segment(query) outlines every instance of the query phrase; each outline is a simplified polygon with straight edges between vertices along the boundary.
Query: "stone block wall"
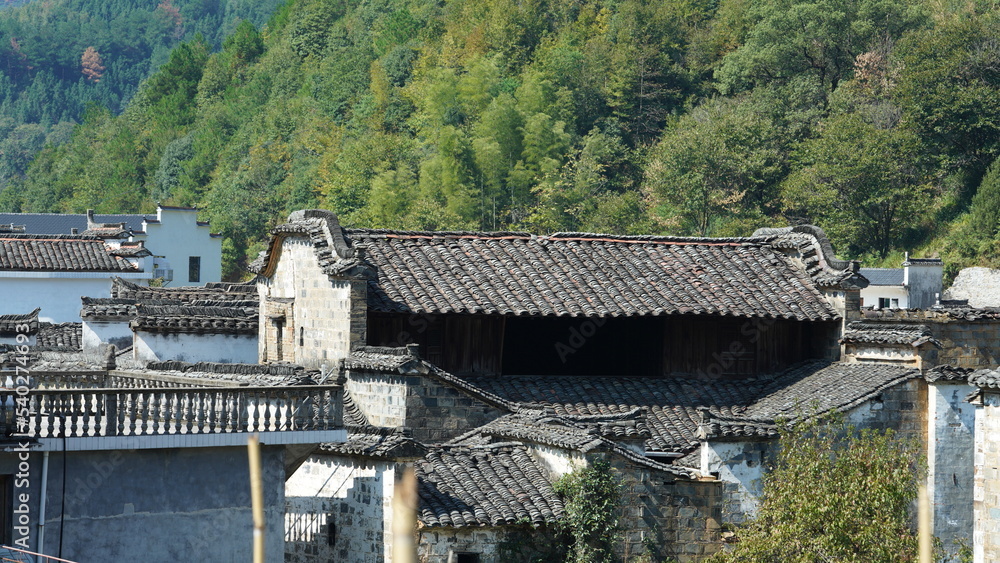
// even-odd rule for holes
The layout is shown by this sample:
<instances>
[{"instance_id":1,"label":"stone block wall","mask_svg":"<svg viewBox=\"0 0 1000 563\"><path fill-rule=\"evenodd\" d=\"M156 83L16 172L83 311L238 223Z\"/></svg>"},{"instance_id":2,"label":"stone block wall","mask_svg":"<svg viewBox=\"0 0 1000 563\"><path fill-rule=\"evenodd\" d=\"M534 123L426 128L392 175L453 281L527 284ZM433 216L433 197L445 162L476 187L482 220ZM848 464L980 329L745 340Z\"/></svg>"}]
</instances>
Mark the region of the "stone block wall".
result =
<instances>
[{"instance_id":1,"label":"stone block wall","mask_svg":"<svg viewBox=\"0 0 1000 563\"><path fill-rule=\"evenodd\" d=\"M330 561L349 561L357 563L381 563L390 560L392 545L392 498L396 466L391 462L353 457L318 454L310 457L286 482L285 543L284 562L289 563L326 563Z\"/></svg>"},{"instance_id":2,"label":"stone block wall","mask_svg":"<svg viewBox=\"0 0 1000 563\"><path fill-rule=\"evenodd\" d=\"M365 280L345 279L332 279L323 272L318 263L311 243L306 238L290 237L283 241L273 276L262 281L259 286L261 302L261 335L260 354L262 361L277 361L277 329L272 319L276 316L284 315L282 350L281 360L290 361L315 369L324 364L331 366L338 360L348 356L351 349L366 342L367 286Z\"/></svg>"},{"instance_id":3,"label":"stone block wall","mask_svg":"<svg viewBox=\"0 0 1000 563\"><path fill-rule=\"evenodd\" d=\"M509 555L503 552L503 545L510 531L517 532L521 530L509 530L505 527L491 528L452 528L437 527L419 529L417 543L418 555L417 560L421 563L452 563L452 554L465 552L479 554L479 563L519 563L511 560Z\"/></svg>"},{"instance_id":4,"label":"stone block wall","mask_svg":"<svg viewBox=\"0 0 1000 563\"><path fill-rule=\"evenodd\" d=\"M672 475L640 465L618 456L611 456L612 469L624 476L624 487L619 520L622 536L616 550L623 559L628 561L647 553L655 560L673 559L679 563L699 562L721 549L721 484L716 481L700 481L674 480Z\"/></svg>"},{"instance_id":5,"label":"stone block wall","mask_svg":"<svg viewBox=\"0 0 1000 563\"><path fill-rule=\"evenodd\" d=\"M352 371L345 386L358 406L366 415L370 423L377 426L391 427L404 426L411 429L415 440L427 443L442 442L487 423L502 415L503 411L487 404L432 377L417 375L398 375Z\"/></svg>"},{"instance_id":6,"label":"stone block wall","mask_svg":"<svg viewBox=\"0 0 1000 563\"><path fill-rule=\"evenodd\" d=\"M408 427L412 428L414 439L427 443L433 443L445 441L502 416L504 412L431 377L406 376L408 391L406 402Z\"/></svg>"},{"instance_id":7,"label":"stone block wall","mask_svg":"<svg viewBox=\"0 0 1000 563\"><path fill-rule=\"evenodd\" d=\"M921 445L927 444L927 415L928 393L927 383L922 379L913 379L882 391L880 395L848 411L847 416L849 422L860 428L868 428L880 430L893 429L900 438L916 440Z\"/></svg>"},{"instance_id":8,"label":"stone block wall","mask_svg":"<svg viewBox=\"0 0 1000 563\"><path fill-rule=\"evenodd\" d=\"M967 315L956 317L943 310L884 310L866 310L862 312L866 320L881 322L901 322L925 324L929 326L935 338L941 342L942 349L929 351L924 361L925 368L937 365L949 365L966 368L994 368L1000 365L1000 319L987 316Z\"/></svg>"},{"instance_id":9,"label":"stone block wall","mask_svg":"<svg viewBox=\"0 0 1000 563\"><path fill-rule=\"evenodd\" d=\"M1000 560L1000 394L993 392L985 392L982 398L982 406L976 410L974 482L974 517L975 525L973 535L974 563L988 563Z\"/></svg>"},{"instance_id":10,"label":"stone block wall","mask_svg":"<svg viewBox=\"0 0 1000 563\"><path fill-rule=\"evenodd\" d=\"M405 426L407 422L407 398L406 377L401 375L360 373L351 371L345 383L345 389L350 395L353 401L366 416L371 425L390 428Z\"/></svg>"}]
</instances>

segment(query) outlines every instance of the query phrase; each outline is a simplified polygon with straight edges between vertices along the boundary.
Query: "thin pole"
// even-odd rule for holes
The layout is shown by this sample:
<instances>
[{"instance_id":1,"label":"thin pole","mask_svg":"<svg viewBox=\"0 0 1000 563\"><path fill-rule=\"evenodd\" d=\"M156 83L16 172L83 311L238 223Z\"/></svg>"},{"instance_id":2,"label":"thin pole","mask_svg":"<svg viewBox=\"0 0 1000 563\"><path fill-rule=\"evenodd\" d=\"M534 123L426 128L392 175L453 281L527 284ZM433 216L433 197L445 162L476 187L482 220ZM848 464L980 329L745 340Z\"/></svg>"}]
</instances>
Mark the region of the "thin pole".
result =
<instances>
[{"instance_id":1,"label":"thin pole","mask_svg":"<svg viewBox=\"0 0 1000 563\"><path fill-rule=\"evenodd\" d=\"M402 469L402 475L397 475L392 503L393 507L393 520L392 524L393 534L392 558L393 563L416 563L416 547L414 539L414 533L416 529L417 481L413 468L408 466Z\"/></svg>"},{"instance_id":2,"label":"thin pole","mask_svg":"<svg viewBox=\"0 0 1000 563\"><path fill-rule=\"evenodd\" d=\"M926 485L922 484L919 489L919 513L918 524L919 546L919 563L932 563L931 515L930 504Z\"/></svg>"},{"instance_id":3,"label":"thin pole","mask_svg":"<svg viewBox=\"0 0 1000 563\"><path fill-rule=\"evenodd\" d=\"M264 563L265 559L264 552L264 529L265 523L263 501L263 489L261 473L261 465L260 444L258 434L252 434L248 440L248 451L253 521L253 563Z\"/></svg>"}]
</instances>

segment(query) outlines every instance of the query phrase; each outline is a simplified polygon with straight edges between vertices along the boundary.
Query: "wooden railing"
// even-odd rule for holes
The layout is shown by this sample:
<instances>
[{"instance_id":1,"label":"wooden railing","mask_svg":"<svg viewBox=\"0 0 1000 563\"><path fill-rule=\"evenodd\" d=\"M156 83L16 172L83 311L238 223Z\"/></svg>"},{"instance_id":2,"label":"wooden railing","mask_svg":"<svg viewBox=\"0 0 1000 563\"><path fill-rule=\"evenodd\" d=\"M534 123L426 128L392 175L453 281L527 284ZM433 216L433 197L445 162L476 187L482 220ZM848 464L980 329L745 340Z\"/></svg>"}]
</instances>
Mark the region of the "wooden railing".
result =
<instances>
[{"instance_id":1,"label":"wooden railing","mask_svg":"<svg viewBox=\"0 0 1000 563\"><path fill-rule=\"evenodd\" d=\"M32 438L173 435L308 430L333 430L342 428L342 388L338 386L294 386L288 387L190 388L150 389L38 389L30 391L25 402L18 403L18 396L14 390L0 390L0 437L9 438L25 435Z\"/></svg>"}]
</instances>

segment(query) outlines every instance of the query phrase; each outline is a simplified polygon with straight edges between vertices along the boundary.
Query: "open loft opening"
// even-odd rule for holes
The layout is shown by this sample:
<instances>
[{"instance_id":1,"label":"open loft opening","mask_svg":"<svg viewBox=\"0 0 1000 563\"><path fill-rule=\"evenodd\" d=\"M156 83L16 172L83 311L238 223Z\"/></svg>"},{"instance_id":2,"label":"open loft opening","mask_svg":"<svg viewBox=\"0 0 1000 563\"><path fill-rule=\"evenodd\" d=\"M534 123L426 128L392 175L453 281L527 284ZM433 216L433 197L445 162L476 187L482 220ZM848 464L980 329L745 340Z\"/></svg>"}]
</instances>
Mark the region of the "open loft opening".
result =
<instances>
[{"instance_id":1,"label":"open loft opening","mask_svg":"<svg viewBox=\"0 0 1000 563\"><path fill-rule=\"evenodd\" d=\"M459 315L412 315L371 313L369 317L367 343L376 346L420 345L420 354L430 362L454 374L511 375L620 375L625 376L702 375L713 377L741 378L780 371L799 361L830 358L830 342L836 340L839 322L812 322L781 319L675 315L619 318L581 317L518 317Z\"/></svg>"}]
</instances>

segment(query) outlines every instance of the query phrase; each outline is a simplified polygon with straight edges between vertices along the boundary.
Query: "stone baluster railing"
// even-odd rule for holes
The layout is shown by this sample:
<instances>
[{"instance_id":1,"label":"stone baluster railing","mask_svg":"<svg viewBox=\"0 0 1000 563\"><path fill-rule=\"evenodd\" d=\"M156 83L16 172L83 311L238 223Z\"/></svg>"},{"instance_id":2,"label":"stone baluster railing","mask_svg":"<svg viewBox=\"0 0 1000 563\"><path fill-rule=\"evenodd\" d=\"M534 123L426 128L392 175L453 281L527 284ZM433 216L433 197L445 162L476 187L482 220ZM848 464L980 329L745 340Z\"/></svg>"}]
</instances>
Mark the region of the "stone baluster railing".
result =
<instances>
[{"instance_id":1,"label":"stone baluster railing","mask_svg":"<svg viewBox=\"0 0 1000 563\"><path fill-rule=\"evenodd\" d=\"M338 386L296 386L292 387L159 388L113 389L35 389L22 401L13 390L0 389L0 438L10 438L22 435L39 438L203 434L305 430L331 430L342 428L342 389Z\"/></svg>"}]
</instances>

